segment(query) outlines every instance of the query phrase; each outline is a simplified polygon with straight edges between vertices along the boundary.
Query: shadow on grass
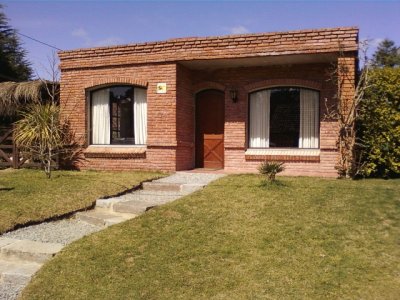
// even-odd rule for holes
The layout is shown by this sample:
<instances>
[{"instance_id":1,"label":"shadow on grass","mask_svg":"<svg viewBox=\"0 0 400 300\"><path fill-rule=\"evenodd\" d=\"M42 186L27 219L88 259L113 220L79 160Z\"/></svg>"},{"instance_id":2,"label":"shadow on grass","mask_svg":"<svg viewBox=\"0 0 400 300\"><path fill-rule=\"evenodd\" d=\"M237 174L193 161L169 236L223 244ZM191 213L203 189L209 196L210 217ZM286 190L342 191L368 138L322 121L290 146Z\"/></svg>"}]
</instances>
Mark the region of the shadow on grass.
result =
<instances>
[{"instance_id":1,"label":"shadow on grass","mask_svg":"<svg viewBox=\"0 0 400 300\"><path fill-rule=\"evenodd\" d=\"M10 191L16 189L13 187L0 187L0 191Z\"/></svg>"}]
</instances>

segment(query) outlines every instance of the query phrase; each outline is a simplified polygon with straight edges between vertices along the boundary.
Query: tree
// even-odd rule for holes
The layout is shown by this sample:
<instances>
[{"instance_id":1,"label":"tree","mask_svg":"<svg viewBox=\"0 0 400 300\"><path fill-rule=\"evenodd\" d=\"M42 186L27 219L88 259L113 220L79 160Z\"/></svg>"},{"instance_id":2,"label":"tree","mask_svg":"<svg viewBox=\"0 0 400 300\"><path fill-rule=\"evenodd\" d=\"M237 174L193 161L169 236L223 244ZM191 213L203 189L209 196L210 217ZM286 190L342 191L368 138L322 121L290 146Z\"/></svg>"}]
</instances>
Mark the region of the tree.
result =
<instances>
[{"instance_id":1,"label":"tree","mask_svg":"<svg viewBox=\"0 0 400 300\"><path fill-rule=\"evenodd\" d=\"M29 105L23 107L19 112L20 119L15 122L15 140L18 147L26 156L35 161L39 161L43 168L47 177L51 179L51 172L57 159L65 167L70 168L73 164L81 159L81 148L69 126L68 119L61 119L60 114L59 95L60 91L58 82L59 74L58 59L55 52L48 59L49 66L46 70L52 81L38 79L42 84L42 92L39 100Z\"/></svg>"},{"instance_id":2,"label":"tree","mask_svg":"<svg viewBox=\"0 0 400 300\"><path fill-rule=\"evenodd\" d=\"M29 62L26 58L26 51L21 47L19 37L18 39L17 30L13 28L8 24L8 20L6 16L3 11L3 7L0 3L0 81L22 81L29 80L31 77L33 72Z\"/></svg>"},{"instance_id":3,"label":"tree","mask_svg":"<svg viewBox=\"0 0 400 300\"><path fill-rule=\"evenodd\" d=\"M360 160L362 163L361 171L363 176L384 177L391 177L400 176L400 68L395 68L386 67L382 68L375 68L370 71L370 83L360 104L359 114L360 148Z\"/></svg>"},{"instance_id":4,"label":"tree","mask_svg":"<svg viewBox=\"0 0 400 300\"><path fill-rule=\"evenodd\" d=\"M372 61L374 66L381 67L390 67L399 66L400 64L400 48L395 45L394 41L387 39L385 39L381 42L380 42L376 51L373 55L373 59Z\"/></svg>"},{"instance_id":5,"label":"tree","mask_svg":"<svg viewBox=\"0 0 400 300\"><path fill-rule=\"evenodd\" d=\"M28 105L26 109L20 113L21 119L15 123L15 139L18 146L22 151L30 153L32 159L36 159L40 161L48 178L51 177L52 162L64 145L64 134L63 127L59 121L60 110L58 105L51 102L47 103L32 104Z\"/></svg>"},{"instance_id":6,"label":"tree","mask_svg":"<svg viewBox=\"0 0 400 300\"><path fill-rule=\"evenodd\" d=\"M350 98L341 93L343 86L350 84L354 74L345 64L335 66L332 73L332 78L338 85L337 104L332 107L327 107L327 112L324 117L331 120L337 120L339 127L338 143L339 159L337 166L339 177L387 177L400 176L400 68L387 66L382 63L377 64L378 58L388 64L388 60L384 60L382 53L389 52L381 49L393 48L393 43L383 43L373 56L375 60L371 62L366 55L367 49L367 42L361 45L360 61L363 67L358 73L358 80L355 86L354 93ZM341 53L338 60L347 60Z\"/></svg>"}]
</instances>

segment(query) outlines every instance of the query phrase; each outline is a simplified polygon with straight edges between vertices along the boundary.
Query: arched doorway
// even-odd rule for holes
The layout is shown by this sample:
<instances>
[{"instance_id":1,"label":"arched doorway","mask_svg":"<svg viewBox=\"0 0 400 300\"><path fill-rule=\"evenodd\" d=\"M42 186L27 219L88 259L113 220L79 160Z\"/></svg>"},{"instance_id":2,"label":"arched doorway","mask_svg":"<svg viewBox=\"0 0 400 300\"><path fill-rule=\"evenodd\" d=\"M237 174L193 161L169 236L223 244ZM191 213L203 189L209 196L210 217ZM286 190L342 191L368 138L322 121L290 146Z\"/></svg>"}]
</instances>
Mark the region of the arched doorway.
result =
<instances>
[{"instance_id":1,"label":"arched doorway","mask_svg":"<svg viewBox=\"0 0 400 300\"><path fill-rule=\"evenodd\" d=\"M225 116L224 99L224 93L217 90L206 90L196 94L196 143L195 147L196 151L196 168L224 168L224 120Z\"/></svg>"}]
</instances>

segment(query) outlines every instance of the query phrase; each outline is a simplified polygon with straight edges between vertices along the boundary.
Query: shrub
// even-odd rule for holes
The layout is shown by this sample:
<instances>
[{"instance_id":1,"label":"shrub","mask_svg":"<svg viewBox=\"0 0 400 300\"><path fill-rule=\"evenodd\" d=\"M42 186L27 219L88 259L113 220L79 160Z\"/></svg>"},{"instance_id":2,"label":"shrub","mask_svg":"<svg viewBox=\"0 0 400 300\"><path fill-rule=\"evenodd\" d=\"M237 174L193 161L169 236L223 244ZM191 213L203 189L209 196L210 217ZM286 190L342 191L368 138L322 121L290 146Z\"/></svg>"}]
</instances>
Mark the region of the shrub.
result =
<instances>
[{"instance_id":1,"label":"shrub","mask_svg":"<svg viewBox=\"0 0 400 300\"><path fill-rule=\"evenodd\" d=\"M258 169L260 173L261 174L266 176L268 181L275 181L276 174L280 173L280 172L284 171L285 167L283 162L272 162L264 161L259 167Z\"/></svg>"},{"instance_id":2,"label":"shrub","mask_svg":"<svg viewBox=\"0 0 400 300\"><path fill-rule=\"evenodd\" d=\"M61 150L65 144L65 134L59 120L60 110L59 106L55 104L40 104L30 104L20 114L22 118L15 123L15 139L18 147L24 152L28 153L32 159L40 161L48 178L51 176L51 172L52 162Z\"/></svg>"},{"instance_id":3,"label":"shrub","mask_svg":"<svg viewBox=\"0 0 400 300\"><path fill-rule=\"evenodd\" d=\"M363 176L384 177L392 177L400 175L400 77L400 68L389 68L387 67L374 69L370 71L370 81L363 100L360 104L359 117L361 153L360 158L362 165L361 171Z\"/></svg>"}]
</instances>

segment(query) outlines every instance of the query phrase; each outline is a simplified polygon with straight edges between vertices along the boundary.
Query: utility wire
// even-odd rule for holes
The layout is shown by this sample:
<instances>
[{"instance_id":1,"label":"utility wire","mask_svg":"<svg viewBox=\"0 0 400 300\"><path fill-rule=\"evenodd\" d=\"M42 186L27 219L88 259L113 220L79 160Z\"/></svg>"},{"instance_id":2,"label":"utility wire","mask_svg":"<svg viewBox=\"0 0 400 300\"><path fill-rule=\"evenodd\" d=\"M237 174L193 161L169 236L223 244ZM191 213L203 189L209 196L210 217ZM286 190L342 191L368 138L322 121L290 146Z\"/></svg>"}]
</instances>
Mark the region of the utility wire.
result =
<instances>
[{"instance_id":1,"label":"utility wire","mask_svg":"<svg viewBox=\"0 0 400 300\"><path fill-rule=\"evenodd\" d=\"M62 51L62 49L56 47L41 41L26 35L19 32L16 33L22 36L37 42L52 48L57 50Z\"/></svg>"}]
</instances>

